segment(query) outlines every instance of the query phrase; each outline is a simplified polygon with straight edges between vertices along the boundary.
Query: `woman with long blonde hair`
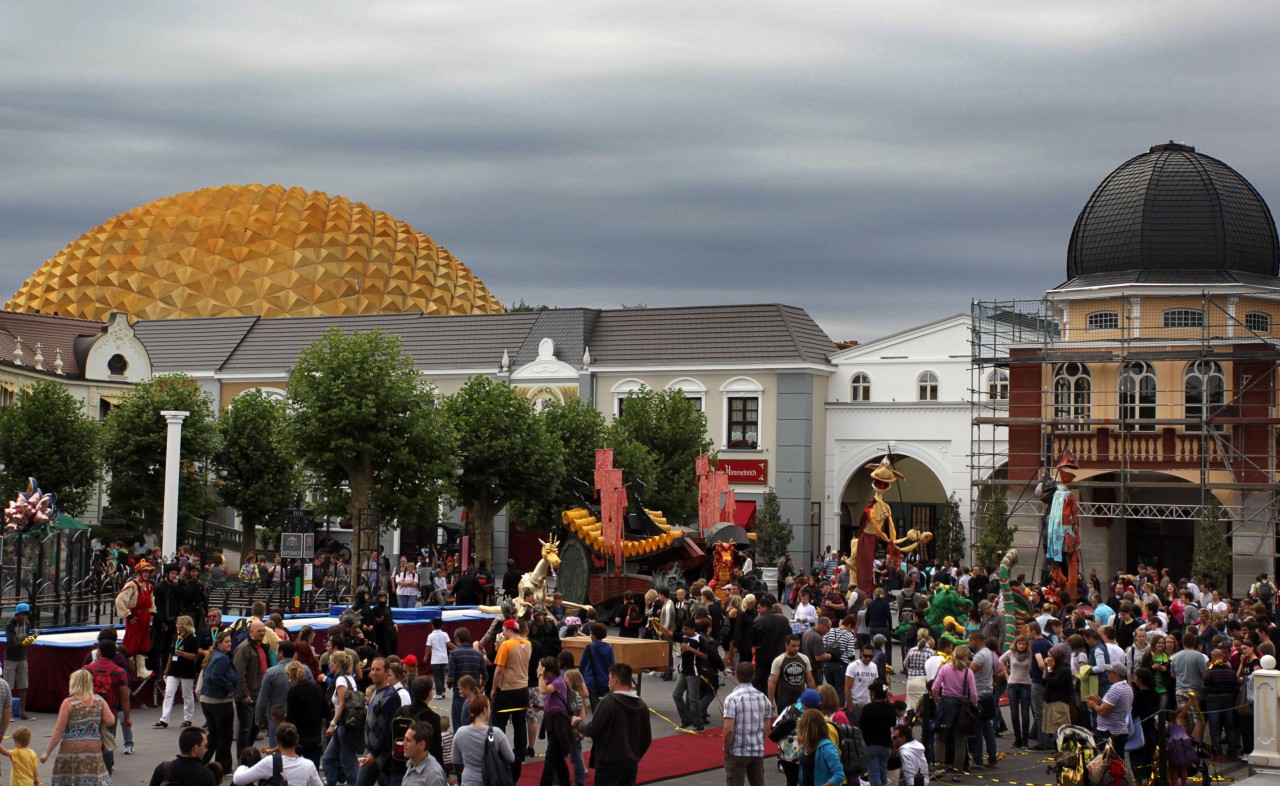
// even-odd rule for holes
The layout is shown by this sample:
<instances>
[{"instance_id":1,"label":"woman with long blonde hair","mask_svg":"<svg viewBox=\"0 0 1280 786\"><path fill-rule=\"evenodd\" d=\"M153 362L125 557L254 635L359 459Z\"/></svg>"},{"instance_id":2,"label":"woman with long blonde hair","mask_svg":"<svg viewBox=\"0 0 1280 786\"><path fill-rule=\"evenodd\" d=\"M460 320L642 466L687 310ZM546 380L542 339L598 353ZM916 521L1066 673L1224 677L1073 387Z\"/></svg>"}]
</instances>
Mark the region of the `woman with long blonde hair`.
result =
<instances>
[{"instance_id":1,"label":"woman with long blonde hair","mask_svg":"<svg viewBox=\"0 0 1280 786\"><path fill-rule=\"evenodd\" d=\"M69 695L61 704L55 726L40 760L47 762L54 748L59 748L51 782L52 786L84 786L88 784L108 785L112 782L103 756L102 731L115 723L115 716L102 698L94 694L92 676L86 669L80 669L72 673L69 682Z\"/></svg>"},{"instance_id":2,"label":"woman with long blonde hair","mask_svg":"<svg viewBox=\"0 0 1280 786\"><path fill-rule=\"evenodd\" d=\"M175 624L177 633L173 649L164 668L164 675L166 688L161 717L153 726L157 728L167 728L174 701L180 688L183 695L183 720L182 727L189 727L192 723L195 705L194 686L196 675L196 666L199 655L199 643L192 618L186 615L178 616Z\"/></svg>"},{"instance_id":3,"label":"woman with long blonde hair","mask_svg":"<svg viewBox=\"0 0 1280 786\"><path fill-rule=\"evenodd\" d=\"M800 760L800 783L811 783L815 786L841 786L845 780L843 769L837 747L830 739L826 719L820 709L810 708L804 711L797 723L797 741L802 752Z\"/></svg>"}]
</instances>

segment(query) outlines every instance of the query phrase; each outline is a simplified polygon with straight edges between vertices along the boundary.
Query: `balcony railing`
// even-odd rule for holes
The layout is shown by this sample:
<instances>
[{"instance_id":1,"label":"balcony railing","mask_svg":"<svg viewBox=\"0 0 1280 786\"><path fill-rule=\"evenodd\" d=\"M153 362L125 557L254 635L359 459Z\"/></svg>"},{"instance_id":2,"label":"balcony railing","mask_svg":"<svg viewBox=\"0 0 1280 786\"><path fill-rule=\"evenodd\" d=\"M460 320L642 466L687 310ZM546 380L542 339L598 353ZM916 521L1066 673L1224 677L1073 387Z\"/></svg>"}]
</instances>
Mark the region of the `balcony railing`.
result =
<instances>
[{"instance_id":1,"label":"balcony railing","mask_svg":"<svg viewBox=\"0 0 1280 786\"><path fill-rule=\"evenodd\" d=\"M1210 466L1221 466L1222 458L1218 441L1213 435L1190 434L1168 427L1148 432L1120 432L1108 427L1101 427L1094 431L1056 432L1054 436L1054 455L1060 455L1069 447L1081 464L1094 467L1166 468L1170 466L1193 468L1201 465L1202 453Z\"/></svg>"}]
</instances>

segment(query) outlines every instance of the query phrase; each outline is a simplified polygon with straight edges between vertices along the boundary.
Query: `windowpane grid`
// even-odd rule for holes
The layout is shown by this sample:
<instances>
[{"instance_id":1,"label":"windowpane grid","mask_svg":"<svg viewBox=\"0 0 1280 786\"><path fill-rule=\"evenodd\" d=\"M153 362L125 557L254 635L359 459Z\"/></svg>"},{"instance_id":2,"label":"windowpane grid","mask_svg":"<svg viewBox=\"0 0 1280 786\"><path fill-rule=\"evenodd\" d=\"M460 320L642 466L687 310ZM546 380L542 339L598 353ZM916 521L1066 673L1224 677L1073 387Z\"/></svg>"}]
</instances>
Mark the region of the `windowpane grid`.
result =
<instances>
[{"instance_id":1,"label":"windowpane grid","mask_svg":"<svg viewBox=\"0 0 1280 786\"><path fill-rule=\"evenodd\" d=\"M728 430L729 434L728 447L754 449L758 446L759 416L759 397L734 397L728 399Z\"/></svg>"},{"instance_id":2,"label":"windowpane grid","mask_svg":"<svg viewBox=\"0 0 1280 786\"><path fill-rule=\"evenodd\" d=\"M933 372L923 372L918 379L918 401L937 401L939 396L938 376Z\"/></svg>"}]
</instances>

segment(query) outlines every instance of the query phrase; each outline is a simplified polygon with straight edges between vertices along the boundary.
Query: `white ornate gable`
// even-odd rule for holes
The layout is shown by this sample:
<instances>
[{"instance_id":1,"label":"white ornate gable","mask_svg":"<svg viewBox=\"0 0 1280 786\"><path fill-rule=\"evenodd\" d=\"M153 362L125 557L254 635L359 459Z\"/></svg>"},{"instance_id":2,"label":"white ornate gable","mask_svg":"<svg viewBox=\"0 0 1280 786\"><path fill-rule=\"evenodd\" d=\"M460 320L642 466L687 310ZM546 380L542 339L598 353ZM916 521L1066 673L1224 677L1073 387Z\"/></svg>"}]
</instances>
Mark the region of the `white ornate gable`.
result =
<instances>
[{"instance_id":1,"label":"white ornate gable","mask_svg":"<svg viewBox=\"0 0 1280 786\"><path fill-rule=\"evenodd\" d=\"M149 356L142 342L136 336L125 313L116 312L110 317L106 332L95 341L89 350L85 361L84 376L89 380L136 383L151 379L152 371Z\"/></svg>"},{"instance_id":2,"label":"white ornate gable","mask_svg":"<svg viewBox=\"0 0 1280 786\"><path fill-rule=\"evenodd\" d=\"M511 377L512 381L553 380L576 381L579 373L575 367L556 358L554 342L551 338L543 338L539 343L537 359L513 371Z\"/></svg>"}]
</instances>

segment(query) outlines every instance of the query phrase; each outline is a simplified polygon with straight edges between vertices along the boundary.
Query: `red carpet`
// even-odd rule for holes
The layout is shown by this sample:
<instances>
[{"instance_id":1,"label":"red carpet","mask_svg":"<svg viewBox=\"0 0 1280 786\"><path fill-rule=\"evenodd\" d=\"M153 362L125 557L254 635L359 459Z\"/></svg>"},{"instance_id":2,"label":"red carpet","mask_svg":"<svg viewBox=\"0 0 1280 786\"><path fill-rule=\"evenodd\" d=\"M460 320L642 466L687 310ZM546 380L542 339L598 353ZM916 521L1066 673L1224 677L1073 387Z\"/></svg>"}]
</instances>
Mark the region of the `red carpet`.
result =
<instances>
[{"instance_id":1,"label":"red carpet","mask_svg":"<svg viewBox=\"0 0 1280 786\"><path fill-rule=\"evenodd\" d=\"M722 769L724 765L723 744L720 728L713 728L701 734L679 733L654 740L640 764L637 784L651 783L706 771ZM543 768L543 759L527 762L522 771L519 786L531 786L539 782ZM766 739L765 756L776 755L776 745ZM589 763L589 754L584 750L584 757Z\"/></svg>"}]
</instances>

